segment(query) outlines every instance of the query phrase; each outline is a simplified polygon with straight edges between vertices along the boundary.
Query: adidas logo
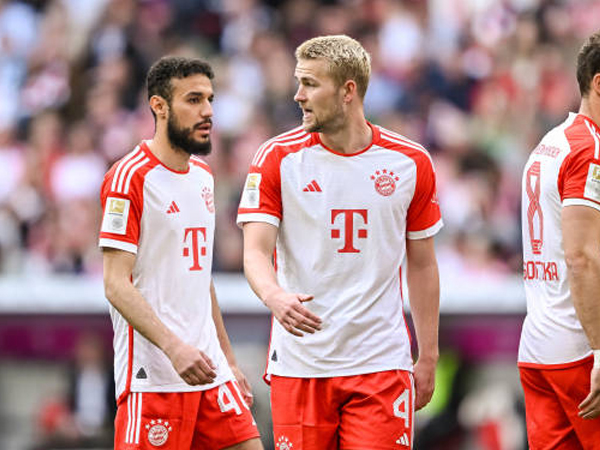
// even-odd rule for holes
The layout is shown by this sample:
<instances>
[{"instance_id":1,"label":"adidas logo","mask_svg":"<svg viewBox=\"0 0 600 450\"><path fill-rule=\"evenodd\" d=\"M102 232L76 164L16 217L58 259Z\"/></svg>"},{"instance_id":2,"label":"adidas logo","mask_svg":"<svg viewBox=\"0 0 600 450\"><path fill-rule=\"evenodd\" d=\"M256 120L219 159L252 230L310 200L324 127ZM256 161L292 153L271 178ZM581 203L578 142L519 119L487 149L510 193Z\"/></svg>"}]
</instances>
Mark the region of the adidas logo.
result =
<instances>
[{"instance_id":1,"label":"adidas logo","mask_svg":"<svg viewBox=\"0 0 600 450\"><path fill-rule=\"evenodd\" d=\"M410 441L408 437L407 433L404 433L395 443L403 446L410 447Z\"/></svg>"},{"instance_id":2,"label":"adidas logo","mask_svg":"<svg viewBox=\"0 0 600 450\"><path fill-rule=\"evenodd\" d=\"M148 378L146 372L143 367L141 368L140 368L136 375L136 378L139 379L146 379Z\"/></svg>"},{"instance_id":3,"label":"adidas logo","mask_svg":"<svg viewBox=\"0 0 600 450\"><path fill-rule=\"evenodd\" d=\"M167 214L171 214L180 212L180 211L175 201L172 201L172 202L167 211Z\"/></svg>"},{"instance_id":4,"label":"adidas logo","mask_svg":"<svg viewBox=\"0 0 600 450\"><path fill-rule=\"evenodd\" d=\"M303 190L303 192L322 192L322 190L316 180L312 180Z\"/></svg>"}]
</instances>

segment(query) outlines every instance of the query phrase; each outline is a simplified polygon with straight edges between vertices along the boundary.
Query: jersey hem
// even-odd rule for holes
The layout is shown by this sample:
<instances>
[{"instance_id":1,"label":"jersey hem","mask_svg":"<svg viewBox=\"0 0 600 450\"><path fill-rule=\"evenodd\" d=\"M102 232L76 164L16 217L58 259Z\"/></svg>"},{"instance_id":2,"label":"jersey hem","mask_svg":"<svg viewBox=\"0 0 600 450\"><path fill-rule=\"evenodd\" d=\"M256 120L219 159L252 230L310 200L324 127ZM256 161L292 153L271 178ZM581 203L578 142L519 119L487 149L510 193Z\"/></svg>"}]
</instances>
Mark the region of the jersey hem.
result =
<instances>
[{"instance_id":1,"label":"jersey hem","mask_svg":"<svg viewBox=\"0 0 600 450\"><path fill-rule=\"evenodd\" d=\"M563 199L562 205L563 207L568 206L587 206L595 209L600 211L600 204L597 203L593 201L585 199L573 198L568 198L564 200Z\"/></svg>"},{"instance_id":2,"label":"jersey hem","mask_svg":"<svg viewBox=\"0 0 600 450\"><path fill-rule=\"evenodd\" d=\"M226 376L212 383L205 385L192 386L185 384L165 385L157 386L141 387L132 385L129 392L143 392L166 393L189 392L196 392L209 390L227 382L235 380L232 374L231 376Z\"/></svg>"},{"instance_id":3,"label":"jersey hem","mask_svg":"<svg viewBox=\"0 0 600 450\"><path fill-rule=\"evenodd\" d=\"M129 252L135 254L137 254L138 245L113 239L105 238L100 238L99 241L99 247L115 248Z\"/></svg>"},{"instance_id":4,"label":"jersey hem","mask_svg":"<svg viewBox=\"0 0 600 450\"><path fill-rule=\"evenodd\" d=\"M280 371L275 372L267 370L267 372L263 378L270 380L270 376L290 377L297 378L324 378L350 376L362 375L393 370L400 370L412 373L413 371L413 366L405 367L398 365L392 366L376 366L368 368L361 367L361 368L355 368L347 370L326 372L327 373L284 373Z\"/></svg>"},{"instance_id":5,"label":"jersey hem","mask_svg":"<svg viewBox=\"0 0 600 450\"><path fill-rule=\"evenodd\" d=\"M438 233L441 228L443 227L443 223L442 218L432 226L424 230L416 231L407 231L407 239L422 239L427 238L433 236Z\"/></svg>"},{"instance_id":6,"label":"jersey hem","mask_svg":"<svg viewBox=\"0 0 600 450\"><path fill-rule=\"evenodd\" d=\"M520 368L542 369L545 370L553 370L564 369L574 367L586 363L591 359L593 359L593 355L591 353L581 359L578 359L574 361L564 363L550 364L539 363L529 362L518 362L517 365Z\"/></svg>"},{"instance_id":7,"label":"jersey hem","mask_svg":"<svg viewBox=\"0 0 600 450\"><path fill-rule=\"evenodd\" d=\"M238 215L237 222L238 227L242 228L241 227L244 223L251 222L262 222L271 224L279 228L280 223L280 219L277 217L269 214L261 213L243 213Z\"/></svg>"}]
</instances>

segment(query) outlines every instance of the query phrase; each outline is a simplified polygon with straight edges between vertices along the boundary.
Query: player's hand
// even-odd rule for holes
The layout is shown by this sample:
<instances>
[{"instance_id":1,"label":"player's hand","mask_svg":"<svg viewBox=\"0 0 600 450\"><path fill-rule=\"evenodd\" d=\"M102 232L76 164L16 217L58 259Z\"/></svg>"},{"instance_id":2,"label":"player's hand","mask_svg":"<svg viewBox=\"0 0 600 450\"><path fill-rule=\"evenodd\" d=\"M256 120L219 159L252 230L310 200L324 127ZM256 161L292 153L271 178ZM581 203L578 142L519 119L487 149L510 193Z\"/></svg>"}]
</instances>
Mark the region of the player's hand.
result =
<instances>
[{"instance_id":1,"label":"player's hand","mask_svg":"<svg viewBox=\"0 0 600 450\"><path fill-rule=\"evenodd\" d=\"M584 419L592 419L600 416L600 369L594 368L591 372L591 383L590 392L588 395L579 406L580 412L577 414Z\"/></svg>"},{"instance_id":2,"label":"player's hand","mask_svg":"<svg viewBox=\"0 0 600 450\"><path fill-rule=\"evenodd\" d=\"M313 296L302 294L295 294L282 292L265 300L265 303L272 312L275 317L288 332L296 336L303 336L302 332L311 333L321 329L321 324L322 320L316 315L302 305L303 302L311 301Z\"/></svg>"},{"instance_id":3,"label":"player's hand","mask_svg":"<svg viewBox=\"0 0 600 450\"><path fill-rule=\"evenodd\" d=\"M252 389L250 384L246 377L242 372L237 366L231 366L232 371L234 375L238 385L240 388L242 396L248 407L251 407L253 403L253 398Z\"/></svg>"},{"instance_id":4,"label":"player's hand","mask_svg":"<svg viewBox=\"0 0 600 450\"><path fill-rule=\"evenodd\" d=\"M419 410L428 404L432 397L435 385L435 372L437 360L436 358L419 358L414 367L414 376L416 396L415 403L415 410Z\"/></svg>"},{"instance_id":5,"label":"player's hand","mask_svg":"<svg viewBox=\"0 0 600 450\"><path fill-rule=\"evenodd\" d=\"M192 385L201 385L213 382L217 375L216 371L216 366L206 354L194 347L184 343L181 343L172 350L167 353L175 370L186 383Z\"/></svg>"}]
</instances>

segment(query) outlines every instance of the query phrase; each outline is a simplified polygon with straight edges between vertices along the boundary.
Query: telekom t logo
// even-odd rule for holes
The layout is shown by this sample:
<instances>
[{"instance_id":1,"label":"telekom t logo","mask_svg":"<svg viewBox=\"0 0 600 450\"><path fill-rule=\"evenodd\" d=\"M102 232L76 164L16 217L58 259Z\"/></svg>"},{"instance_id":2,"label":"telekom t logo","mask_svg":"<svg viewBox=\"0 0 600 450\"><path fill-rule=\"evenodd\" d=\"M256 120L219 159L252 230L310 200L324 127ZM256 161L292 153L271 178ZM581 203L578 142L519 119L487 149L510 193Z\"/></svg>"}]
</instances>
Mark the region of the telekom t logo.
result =
<instances>
[{"instance_id":1,"label":"telekom t logo","mask_svg":"<svg viewBox=\"0 0 600 450\"><path fill-rule=\"evenodd\" d=\"M343 216L344 247L338 250L339 253L358 253L361 251L354 247L354 216L357 215L363 219L365 226L368 222L368 214L366 209L335 209L331 211L331 225L335 224L336 217L339 215ZM363 239L367 238L367 229L359 228L357 231L357 239ZM341 229L331 229L331 239L339 239L341 234Z\"/></svg>"},{"instance_id":2,"label":"telekom t logo","mask_svg":"<svg viewBox=\"0 0 600 450\"><path fill-rule=\"evenodd\" d=\"M184 244L188 242L188 235L191 235L191 245L193 264L189 269L191 271L200 271L202 268L199 263L199 258L206 255L206 246L200 247L199 236L203 242L206 242L206 227L194 227L192 228L186 228L185 231L183 240ZM186 257L190 256L190 247L183 247L183 256Z\"/></svg>"}]
</instances>

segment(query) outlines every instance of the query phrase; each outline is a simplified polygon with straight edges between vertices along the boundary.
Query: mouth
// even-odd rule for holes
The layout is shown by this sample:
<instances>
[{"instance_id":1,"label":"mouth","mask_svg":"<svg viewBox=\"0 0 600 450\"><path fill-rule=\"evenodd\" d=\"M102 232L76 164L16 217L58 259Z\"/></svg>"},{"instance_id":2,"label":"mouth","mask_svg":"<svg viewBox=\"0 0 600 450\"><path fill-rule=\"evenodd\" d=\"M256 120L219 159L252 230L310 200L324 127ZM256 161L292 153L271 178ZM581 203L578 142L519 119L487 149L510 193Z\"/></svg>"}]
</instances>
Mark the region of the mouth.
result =
<instances>
[{"instance_id":1,"label":"mouth","mask_svg":"<svg viewBox=\"0 0 600 450\"><path fill-rule=\"evenodd\" d=\"M212 123L210 122L205 122L194 126L194 130L197 131L199 131L205 134L211 133L210 132L212 128Z\"/></svg>"},{"instance_id":2,"label":"mouth","mask_svg":"<svg viewBox=\"0 0 600 450\"><path fill-rule=\"evenodd\" d=\"M312 110L307 108L302 108L303 116L303 117L305 120L308 116L313 114Z\"/></svg>"}]
</instances>

